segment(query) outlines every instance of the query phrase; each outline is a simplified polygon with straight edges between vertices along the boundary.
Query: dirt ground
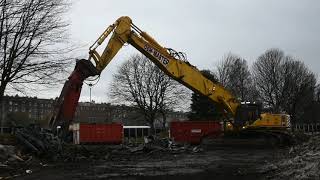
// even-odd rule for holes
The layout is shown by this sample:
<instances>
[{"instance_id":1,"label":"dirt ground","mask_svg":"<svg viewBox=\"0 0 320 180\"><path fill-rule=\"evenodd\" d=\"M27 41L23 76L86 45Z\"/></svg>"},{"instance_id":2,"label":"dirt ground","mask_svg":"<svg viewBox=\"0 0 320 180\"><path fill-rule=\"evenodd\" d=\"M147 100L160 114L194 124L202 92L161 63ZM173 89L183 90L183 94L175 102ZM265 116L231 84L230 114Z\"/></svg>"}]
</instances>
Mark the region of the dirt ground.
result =
<instances>
[{"instance_id":1,"label":"dirt ground","mask_svg":"<svg viewBox=\"0 0 320 180\"><path fill-rule=\"evenodd\" d=\"M126 154L114 152L100 155L100 158L85 158L75 161L65 160L65 162L54 163L38 162L20 171L27 172L24 170L32 170L25 173L19 175L14 179L31 179L29 180L42 179L50 180L57 179L117 179L121 180L150 179L156 180L169 179L231 179L267 179L271 176L260 171L260 167L268 163L275 161L282 156L288 149L277 149L265 147L204 147L203 151L197 152L188 151L183 153L154 151L148 153L142 152L131 154Z\"/></svg>"}]
</instances>

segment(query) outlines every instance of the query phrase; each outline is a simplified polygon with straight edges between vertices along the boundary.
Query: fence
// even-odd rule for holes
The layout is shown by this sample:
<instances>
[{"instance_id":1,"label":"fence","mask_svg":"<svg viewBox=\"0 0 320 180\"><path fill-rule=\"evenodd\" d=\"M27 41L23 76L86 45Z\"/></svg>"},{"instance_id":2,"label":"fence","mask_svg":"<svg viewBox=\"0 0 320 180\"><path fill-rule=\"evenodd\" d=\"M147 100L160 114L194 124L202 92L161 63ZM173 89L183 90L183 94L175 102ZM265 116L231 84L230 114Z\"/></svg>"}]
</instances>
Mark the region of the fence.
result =
<instances>
[{"instance_id":1,"label":"fence","mask_svg":"<svg viewBox=\"0 0 320 180\"><path fill-rule=\"evenodd\" d=\"M297 130L305 132L320 132L320 123L310 123L306 124L297 124L293 125L294 130Z\"/></svg>"},{"instance_id":2,"label":"fence","mask_svg":"<svg viewBox=\"0 0 320 180\"><path fill-rule=\"evenodd\" d=\"M6 133L4 134L9 134L13 132L14 128L10 127L0 127L0 132L1 134Z\"/></svg>"}]
</instances>

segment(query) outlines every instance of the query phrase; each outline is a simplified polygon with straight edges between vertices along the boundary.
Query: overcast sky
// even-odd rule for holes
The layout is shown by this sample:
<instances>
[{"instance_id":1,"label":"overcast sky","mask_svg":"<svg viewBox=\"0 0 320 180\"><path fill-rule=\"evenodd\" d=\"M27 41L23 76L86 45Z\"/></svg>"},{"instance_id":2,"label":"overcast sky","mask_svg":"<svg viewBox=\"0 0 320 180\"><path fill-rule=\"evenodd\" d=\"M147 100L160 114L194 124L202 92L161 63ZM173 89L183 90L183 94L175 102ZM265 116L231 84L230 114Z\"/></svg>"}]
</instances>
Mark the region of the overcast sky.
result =
<instances>
[{"instance_id":1,"label":"overcast sky","mask_svg":"<svg viewBox=\"0 0 320 180\"><path fill-rule=\"evenodd\" d=\"M316 73L320 75L320 65L318 56L320 49L320 1L316 0L203 0L141 0L137 1L127 0L75 0L66 18L70 21L70 37L72 41L83 48L77 52L74 56L87 58L88 48L105 29L109 25L113 23L119 16L130 16L135 25L152 36L162 45L187 53L189 62L201 69L214 69L214 65L226 54L231 52L244 58L251 63L268 48L280 48L287 54L299 58ZM92 99L98 102L108 102L107 93L112 77L118 66L134 53L139 52L130 46L125 46L116 56L102 74L99 82L92 90ZM81 101L89 100L89 88L84 84ZM59 95L61 86L49 95L54 97ZM45 96L42 92L39 96Z\"/></svg>"}]
</instances>

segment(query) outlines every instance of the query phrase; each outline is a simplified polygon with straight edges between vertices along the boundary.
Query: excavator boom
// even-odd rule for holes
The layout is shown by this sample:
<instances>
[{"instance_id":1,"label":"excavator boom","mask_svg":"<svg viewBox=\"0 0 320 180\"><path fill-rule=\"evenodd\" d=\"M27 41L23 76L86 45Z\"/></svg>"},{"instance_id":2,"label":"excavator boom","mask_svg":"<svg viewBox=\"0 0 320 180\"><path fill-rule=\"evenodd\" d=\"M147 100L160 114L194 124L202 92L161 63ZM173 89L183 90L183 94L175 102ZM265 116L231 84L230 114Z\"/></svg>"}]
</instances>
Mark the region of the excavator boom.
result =
<instances>
[{"instance_id":1,"label":"excavator boom","mask_svg":"<svg viewBox=\"0 0 320 180\"><path fill-rule=\"evenodd\" d=\"M209 99L222 105L225 110L235 116L236 114L236 110L240 104L231 93L218 83L210 80L203 76L199 70L188 62L184 60L178 59L170 52L170 49L163 47L155 40L145 32L141 31L138 27L134 25L129 17L124 16L119 18L116 22L107 28L106 30L91 47L89 52L91 57L94 59L98 71L102 71L104 69L125 43L129 43L147 57L169 76L194 91L208 97ZM108 43L101 56L99 54L96 49L106 38L113 30L113 33Z\"/></svg>"},{"instance_id":2,"label":"excavator boom","mask_svg":"<svg viewBox=\"0 0 320 180\"><path fill-rule=\"evenodd\" d=\"M194 66L184 59L184 55L173 50L162 46L148 34L134 25L128 16L121 17L114 23L108 27L89 49L89 60L80 60L77 64L75 69L65 84L58 101L59 102L55 111L56 117L55 115L51 122L51 129L56 130L58 126L62 126L63 131L67 131L69 124L73 118L74 114L79 98L83 81L88 77L91 76L99 75L110 62L122 47L127 43L133 46L148 58L169 76L197 93L207 97L214 102L219 105L221 109L225 110L226 114L235 119L238 117L244 118L240 123L241 127L245 123L252 122L258 119L260 115L256 107L246 105L245 109L232 93L217 82L212 81L203 76L201 72ZM111 36L106 46L101 55L97 51L97 47L101 45L111 34ZM95 64L94 66L91 62L92 58ZM251 108L250 112L246 111Z\"/></svg>"}]
</instances>

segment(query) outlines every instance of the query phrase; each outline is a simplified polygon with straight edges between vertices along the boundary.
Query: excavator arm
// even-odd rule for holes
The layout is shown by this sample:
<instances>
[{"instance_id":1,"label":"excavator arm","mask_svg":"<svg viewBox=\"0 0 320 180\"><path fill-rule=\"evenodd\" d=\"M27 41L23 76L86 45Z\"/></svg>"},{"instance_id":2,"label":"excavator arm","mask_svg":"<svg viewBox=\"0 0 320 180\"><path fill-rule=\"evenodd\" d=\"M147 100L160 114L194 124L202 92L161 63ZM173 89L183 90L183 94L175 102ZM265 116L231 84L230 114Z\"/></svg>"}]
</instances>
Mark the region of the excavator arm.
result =
<instances>
[{"instance_id":1,"label":"excavator arm","mask_svg":"<svg viewBox=\"0 0 320 180\"><path fill-rule=\"evenodd\" d=\"M240 104L237 100L231 93L218 83L210 80L203 76L199 70L188 62L178 57L176 53L169 49L162 46L155 40L145 32L141 31L138 27L134 25L129 17L125 16L119 18L116 22L108 27L89 49L89 60L82 60L78 61L75 69L65 84L58 101L55 111L56 116L51 119L50 127L54 132L58 131L57 127L61 128L60 133L64 134L67 132L69 125L73 118L78 102L81 91L82 83L87 77L92 76L99 75L114 57L123 46L126 43L130 44L147 57L163 71L169 76L197 93L206 96L211 100L219 105L229 114L233 117L237 116L237 111ZM111 35L106 47L103 51L101 55L97 52L97 48ZM91 62L92 58L95 64L94 66Z\"/></svg>"},{"instance_id":2,"label":"excavator arm","mask_svg":"<svg viewBox=\"0 0 320 180\"><path fill-rule=\"evenodd\" d=\"M239 103L231 93L219 84L211 81L202 75L200 71L197 68L186 61L175 58L168 49L162 46L155 40L145 32L141 31L138 27L134 25L129 17L124 16L119 18L115 23L108 27L91 47L89 53L91 58L95 61L97 70L101 72L108 64L125 43L129 43L147 57L169 76L194 91L207 97L218 104L223 105L223 109L235 116ZM113 33L108 43L101 56L99 54L96 49L113 31Z\"/></svg>"}]
</instances>

